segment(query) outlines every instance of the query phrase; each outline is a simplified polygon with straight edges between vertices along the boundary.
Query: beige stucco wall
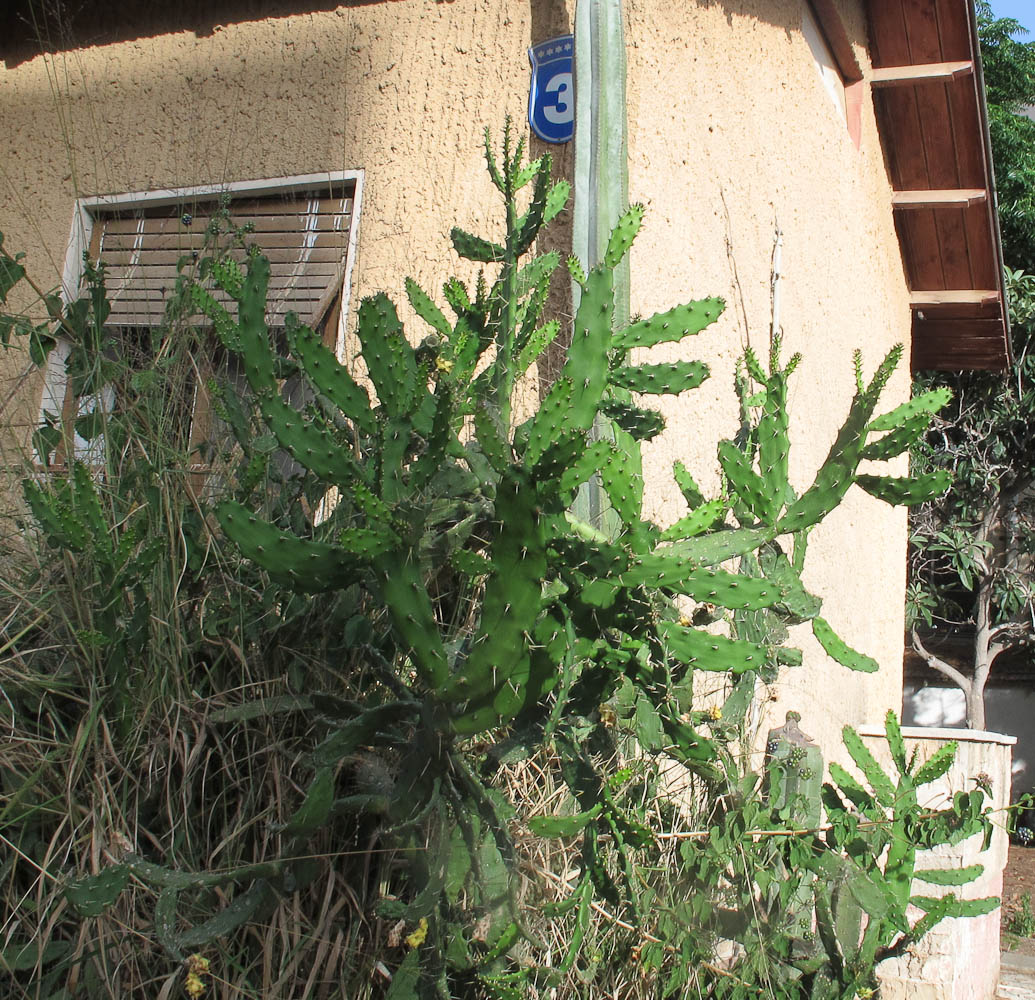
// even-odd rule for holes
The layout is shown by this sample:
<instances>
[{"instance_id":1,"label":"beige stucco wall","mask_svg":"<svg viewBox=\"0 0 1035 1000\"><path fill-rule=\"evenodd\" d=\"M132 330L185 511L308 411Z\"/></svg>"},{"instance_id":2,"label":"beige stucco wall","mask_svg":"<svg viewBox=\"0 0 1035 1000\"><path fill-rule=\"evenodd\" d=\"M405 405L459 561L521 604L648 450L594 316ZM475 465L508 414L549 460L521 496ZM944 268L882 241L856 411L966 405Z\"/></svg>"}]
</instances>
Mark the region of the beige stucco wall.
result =
<instances>
[{"instance_id":1,"label":"beige stucco wall","mask_svg":"<svg viewBox=\"0 0 1035 1000\"><path fill-rule=\"evenodd\" d=\"M522 122L527 99L529 43L569 29L575 0L407 0L349 5L333 11L227 24L200 36L188 31L67 51L0 70L0 129L7 151L0 172L0 225L9 249L25 249L37 281L58 282L76 196L343 169L366 171L352 301L383 288L399 301L407 273L435 291L458 264L446 237L453 223L487 234L498 214L482 165L481 132L486 124L498 128L507 112ZM651 511L665 524L684 513L668 470L674 458L683 458L708 489L716 486L715 441L736 429L732 374L737 355L747 343L765 353L770 317L770 271L775 226L783 231L782 325L787 349L806 355L791 393L794 481L803 488L832 441L853 389L851 349L862 346L868 372L895 341L908 341L909 311L872 107L865 97L861 148L855 148L825 91L801 32L801 0L704 0L674 4L651 0L626 0L631 196L649 206L646 226L632 253L632 311L647 314L691 297L724 294L729 304L725 318L691 344L690 355L708 360L714 375L704 388L668 408L669 428L644 457ZM850 675L803 636L809 664L779 684L774 705L801 710L805 728L824 740L846 722L874 721L899 704L906 517L855 491L813 538L808 579L842 636L886 665L878 678ZM28 428L38 404L38 389L16 390L24 361L0 355L0 401L14 394L3 416L6 446ZM864 69L867 65L860 1L844 0L845 23ZM889 404L903 400L909 382L902 370L888 395ZM571 149L556 149L558 171L571 171Z\"/></svg>"},{"instance_id":2,"label":"beige stucco wall","mask_svg":"<svg viewBox=\"0 0 1035 1000\"><path fill-rule=\"evenodd\" d=\"M520 124L527 108L530 41L567 30L571 0L540 1L532 11L527 0L406 0L342 6L339 10L226 24L200 36L188 31L66 51L0 69L0 129L7 151L0 172L0 226L8 250L25 250L36 281L48 288L59 283L76 197L336 170L363 169L366 180L351 301L382 289L403 302L403 279L410 274L435 294L459 263L449 244L448 231L455 223L481 235L492 235L501 212L484 167L482 133L487 125L498 134L508 113ZM12 425L24 428L35 418L39 386L16 394L25 405L3 411L3 443L10 447ZM26 364L0 352L0 402L15 389ZM563 148L557 157L560 171L570 153Z\"/></svg>"},{"instance_id":3,"label":"beige stucco wall","mask_svg":"<svg viewBox=\"0 0 1035 1000\"><path fill-rule=\"evenodd\" d=\"M799 492L808 485L831 445L854 390L852 349L862 348L867 375L896 342L909 343L910 311L890 206L890 191L868 91L863 101L861 141L857 149L824 87L801 29L801 0L732 0L672 5L650 0L628 0L630 196L648 205L646 223L632 253L632 311L646 315L684 299L719 294L727 300L726 314L683 352L709 362L713 377L683 401L668 406L668 429L645 452L645 472L656 517L668 524L686 512L668 469L681 458L710 490L718 490L715 440L737 431L733 376L737 357L748 344L765 357L771 319L771 268L776 227L782 231L781 325L785 359L798 350L805 356L791 383L791 476ZM772 690L771 715L780 724L788 707L803 713L802 726L826 747L838 746L841 724L879 721L888 708L900 709L906 515L853 488L845 502L811 537L805 582L824 600L824 614L846 641L882 662L879 675L856 675L827 658L806 628L795 632L807 655L804 668L788 671ZM868 68L862 2L841 3L845 26L864 74ZM909 375L904 364L887 390L887 409L906 398Z\"/></svg>"}]
</instances>

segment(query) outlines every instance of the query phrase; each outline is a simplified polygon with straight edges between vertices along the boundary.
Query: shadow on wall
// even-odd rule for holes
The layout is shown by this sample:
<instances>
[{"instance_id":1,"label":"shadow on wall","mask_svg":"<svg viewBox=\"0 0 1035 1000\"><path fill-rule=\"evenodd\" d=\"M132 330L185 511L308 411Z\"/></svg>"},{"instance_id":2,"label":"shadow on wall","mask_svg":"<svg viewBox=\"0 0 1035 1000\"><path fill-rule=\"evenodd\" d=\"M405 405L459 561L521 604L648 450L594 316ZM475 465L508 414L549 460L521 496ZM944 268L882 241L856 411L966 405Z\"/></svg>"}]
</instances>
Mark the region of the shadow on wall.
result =
<instances>
[{"instance_id":1,"label":"shadow on wall","mask_svg":"<svg viewBox=\"0 0 1035 1000\"><path fill-rule=\"evenodd\" d=\"M250 21L390 3L417 4L426 0L181 0L174 4L160 4L152 0L125 0L115 5L108 0L0 0L0 56L9 68L31 59L43 52L56 53L81 47L103 45L189 30L199 36L209 35L219 26ZM788 35L801 30L800 10L780 4L775 10L771 0L697 0L699 6L724 8L729 24L742 17L782 26ZM563 0L521 0L528 5L534 18L550 20L555 9L563 6ZM849 25L851 35L863 39L862 23ZM437 4L449 5L456 0L433 0Z\"/></svg>"},{"instance_id":2,"label":"shadow on wall","mask_svg":"<svg viewBox=\"0 0 1035 1000\"><path fill-rule=\"evenodd\" d=\"M100 45L189 30L199 36L208 35L221 25L392 2L394 0L181 0L174 4L157 4L152 0L125 0L117 4L102 0L6 0L0 4L0 55L10 68L46 52L53 53L86 46ZM453 0L434 0L438 3L449 3Z\"/></svg>"},{"instance_id":3,"label":"shadow on wall","mask_svg":"<svg viewBox=\"0 0 1035 1000\"><path fill-rule=\"evenodd\" d=\"M985 690L987 730L1016 737L1017 741L1013 751L1011 800L1025 793L1035 793L1035 689L1005 686ZM943 686L907 684L903 696L903 725L948 728L965 728L965 700L962 690L953 686Z\"/></svg>"}]
</instances>

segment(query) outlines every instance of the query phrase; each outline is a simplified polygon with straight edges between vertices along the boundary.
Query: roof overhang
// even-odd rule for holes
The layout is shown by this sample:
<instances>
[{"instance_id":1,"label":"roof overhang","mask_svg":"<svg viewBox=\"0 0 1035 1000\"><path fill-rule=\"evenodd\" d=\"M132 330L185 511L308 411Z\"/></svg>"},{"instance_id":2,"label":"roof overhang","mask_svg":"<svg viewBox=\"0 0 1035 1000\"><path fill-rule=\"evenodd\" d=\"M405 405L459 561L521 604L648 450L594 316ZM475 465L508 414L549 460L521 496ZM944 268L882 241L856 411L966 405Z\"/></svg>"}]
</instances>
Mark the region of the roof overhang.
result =
<instances>
[{"instance_id":1,"label":"roof overhang","mask_svg":"<svg viewBox=\"0 0 1035 1000\"><path fill-rule=\"evenodd\" d=\"M869 0L872 72L870 79L878 124L893 190L893 210L912 302L912 369L1006 369L1012 362L997 207L976 20L972 0Z\"/></svg>"}]
</instances>

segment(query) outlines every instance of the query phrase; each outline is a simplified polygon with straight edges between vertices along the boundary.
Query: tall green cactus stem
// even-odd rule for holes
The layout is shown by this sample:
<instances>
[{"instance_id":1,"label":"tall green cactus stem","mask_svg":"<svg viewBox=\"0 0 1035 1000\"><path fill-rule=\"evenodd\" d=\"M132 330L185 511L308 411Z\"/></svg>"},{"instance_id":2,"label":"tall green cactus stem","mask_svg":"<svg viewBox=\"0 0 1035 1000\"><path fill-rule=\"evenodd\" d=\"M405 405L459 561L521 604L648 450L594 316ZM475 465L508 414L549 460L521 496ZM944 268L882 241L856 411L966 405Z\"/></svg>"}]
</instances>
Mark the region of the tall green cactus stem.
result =
<instances>
[{"instance_id":1,"label":"tall green cactus stem","mask_svg":"<svg viewBox=\"0 0 1035 1000\"><path fill-rule=\"evenodd\" d=\"M603 262L613 230L617 231L628 203L628 167L626 89L626 59L621 2L617 0L578 0L575 12L576 85L575 190L572 236L573 252L589 268ZM595 477L581 488L573 509L582 520L607 529L611 535L620 531L620 524L604 508L600 481ZM616 330L627 325L630 311L630 273L628 259L617 259L611 250L612 267L616 267L614 283L614 313ZM599 419L590 436L608 438L625 448L606 421ZM573 303L578 310L583 292L583 282L573 274Z\"/></svg>"},{"instance_id":2,"label":"tall green cactus stem","mask_svg":"<svg viewBox=\"0 0 1035 1000\"><path fill-rule=\"evenodd\" d=\"M784 821L808 829L818 829L822 816L821 793L824 765L821 748L797 726L802 716L796 712L787 712L785 725L769 732L766 749L768 766L770 805Z\"/></svg>"},{"instance_id":3,"label":"tall green cactus stem","mask_svg":"<svg viewBox=\"0 0 1035 1000\"><path fill-rule=\"evenodd\" d=\"M484 263L500 264L500 268L489 302L488 324L495 328L496 358L492 366L491 389L486 401L498 411L501 424L508 428L511 421L512 397L517 373L514 361L524 344L519 342L519 333L524 332L526 340L531 337L538 309L522 309L521 279L530 277L519 273L519 260L527 253L540 229L562 210L567 200L569 187L566 181L550 185L551 161L549 154L522 166L526 140L523 135L515 144L509 117L504 127L501 163L497 164L487 129L485 135L485 156L491 179L504 199L506 235L503 245L482 240L456 227L450 232L454 247L461 256ZM517 194L531 182L533 191L527 209L518 215ZM530 320L522 332L520 325L522 318ZM545 281L532 282L533 287L541 284L545 294ZM546 280L552 267L544 266ZM439 328L436 316L431 323Z\"/></svg>"}]
</instances>

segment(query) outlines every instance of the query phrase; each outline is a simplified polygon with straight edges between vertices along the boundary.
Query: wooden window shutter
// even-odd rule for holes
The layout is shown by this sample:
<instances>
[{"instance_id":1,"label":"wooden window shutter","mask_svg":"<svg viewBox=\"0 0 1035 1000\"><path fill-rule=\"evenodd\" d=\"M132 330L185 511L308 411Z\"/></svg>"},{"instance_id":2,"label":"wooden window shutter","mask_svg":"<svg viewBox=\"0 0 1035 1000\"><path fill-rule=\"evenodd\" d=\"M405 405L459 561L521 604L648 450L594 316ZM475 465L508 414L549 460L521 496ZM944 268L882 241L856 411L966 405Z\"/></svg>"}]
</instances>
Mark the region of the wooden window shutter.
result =
<instances>
[{"instance_id":1,"label":"wooden window shutter","mask_svg":"<svg viewBox=\"0 0 1035 1000\"><path fill-rule=\"evenodd\" d=\"M344 277L353 208L353 188L348 184L335 191L308 192L290 191L274 195L232 197L228 210L233 224L252 228L245 240L270 260L271 270L266 321L273 327L282 327L286 313L295 312L303 323L316 325L338 297ZM198 199L189 196L170 204L107 208L96 214L90 250L106 267L106 283L111 309L107 325L125 327L157 326L161 323L168 295L174 290L180 261L184 256L197 258L205 252L205 233L220 204L216 195ZM222 299L232 312L237 308L223 294ZM233 252L242 261L246 253L242 250Z\"/></svg>"}]
</instances>

